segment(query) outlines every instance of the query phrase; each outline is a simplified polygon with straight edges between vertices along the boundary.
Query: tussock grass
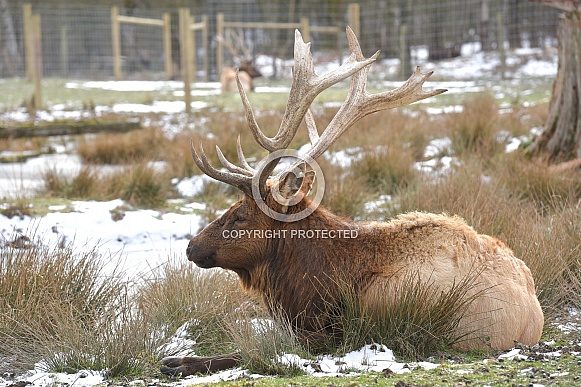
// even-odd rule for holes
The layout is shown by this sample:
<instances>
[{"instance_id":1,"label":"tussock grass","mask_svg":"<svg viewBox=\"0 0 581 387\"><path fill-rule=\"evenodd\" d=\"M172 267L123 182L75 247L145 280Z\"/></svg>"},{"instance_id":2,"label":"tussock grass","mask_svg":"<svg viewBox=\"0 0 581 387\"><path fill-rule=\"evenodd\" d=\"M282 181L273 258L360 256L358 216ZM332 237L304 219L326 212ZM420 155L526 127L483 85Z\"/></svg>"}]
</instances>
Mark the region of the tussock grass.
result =
<instances>
[{"instance_id":1,"label":"tussock grass","mask_svg":"<svg viewBox=\"0 0 581 387\"><path fill-rule=\"evenodd\" d=\"M54 371L77 371L81 369L106 370L110 376L143 372L151 360L144 361L144 356L156 345L147 323L143 320L143 316L134 315L134 309L128 296L129 288L115 267L104 270L109 261L95 250L78 253L67 247L50 249L37 244L28 249L3 248L0 253L0 292L2 299L0 306L0 358L8 359L7 363L0 363L0 367L6 367L5 371L32 369L37 362L41 368Z\"/></svg>"},{"instance_id":2,"label":"tussock grass","mask_svg":"<svg viewBox=\"0 0 581 387\"><path fill-rule=\"evenodd\" d=\"M410 150L400 149L394 146L387 149L378 147L364 151L360 159L354 162L349 169L349 173L355 176L360 176L365 183L365 185L378 194L395 194L400 189L412 184L416 177L416 171L413 167L413 158Z\"/></svg>"},{"instance_id":3,"label":"tussock grass","mask_svg":"<svg viewBox=\"0 0 581 387\"><path fill-rule=\"evenodd\" d=\"M188 335L197 342L193 349L198 355L211 354L234 350L231 337L228 332L223 320L248 301L248 297L243 294L235 276L219 270L203 271L187 261L179 262L172 260L164 267L162 272L145 281L144 285L140 289L137 299L141 310L148 314L148 318L157 326L156 330L168 335L173 334L179 327L188 322Z\"/></svg>"},{"instance_id":4,"label":"tussock grass","mask_svg":"<svg viewBox=\"0 0 581 387\"><path fill-rule=\"evenodd\" d=\"M541 208L545 208L565 202L566 203L581 197L581 180L578 173L574 171L565 171L556 173L550 169L549 165L539 160L530 160L524 159L520 154L508 154L498 157L494 164L495 174L512 196L535 203Z\"/></svg>"},{"instance_id":5,"label":"tussock grass","mask_svg":"<svg viewBox=\"0 0 581 387\"><path fill-rule=\"evenodd\" d=\"M482 93L468 100L464 104L464 110L460 113L453 113L448 116L447 123L450 133L451 143L451 147L455 155L460 157L476 155L481 158L486 159L497 153L501 152L504 146L501 142L498 136L499 131L498 120L498 107L495 101L491 95L487 93Z\"/></svg>"},{"instance_id":6,"label":"tussock grass","mask_svg":"<svg viewBox=\"0 0 581 387\"><path fill-rule=\"evenodd\" d=\"M378 311L370 304L363 303L359 297L357 291L342 281L337 282L341 293L335 302L328 305L321 317L331 323L331 331L340 332L340 336L327 341L322 348L323 352L343 354L359 349L367 344L376 343L385 344L397 354L407 359L421 359L440 350L449 350L454 344L459 344L469 336L473 337L478 335L470 326L460 327L460 320L467 315L469 306L479 296L486 292L477 282L478 273L476 271L459 281L444 292L436 281L419 281L418 273L409 273L400 285L386 288L379 303L390 302L390 307Z\"/></svg>"},{"instance_id":7,"label":"tussock grass","mask_svg":"<svg viewBox=\"0 0 581 387\"><path fill-rule=\"evenodd\" d=\"M341 167L327 165L324 170L325 180L325 194L323 198L322 204L327 208L339 215L350 217L356 219L363 217L365 214L364 204L370 200L373 196L373 191L367 186L365 177L355 175L350 173L345 173Z\"/></svg>"},{"instance_id":8,"label":"tussock grass","mask_svg":"<svg viewBox=\"0 0 581 387\"><path fill-rule=\"evenodd\" d=\"M299 355L304 358L311 356L308 351L301 343L294 330L291 322L287 320L282 312L274 312L278 317L273 320L267 316L262 308L257 309L253 307L239 309L229 318L225 320L226 326L233 340L233 344L238 348L245 364L251 372L267 375L274 375L290 377L304 374L304 370L289 358L284 358L285 354Z\"/></svg>"},{"instance_id":9,"label":"tussock grass","mask_svg":"<svg viewBox=\"0 0 581 387\"><path fill-rule=\"evenodd\" d=\"M161 129L154 127L121 134L104 133L98 134L93 138L82 138L77 145L76 150L82 161L88 164L125 164L132 161L157 160L161 158L164 146L168 141Z\"/></svg>"},{"instance_id":10,"label":"tussock grass","mask_svg":"<svg viewBox=\"0 0 581 387\"><path fill-rule=\"evenodd\" d=\"M0 214L5 216L9 218L18 217L22 219L26 216L31 216L33 212L30 205L29 201L24 198L17 198L11 201L3 203L0 207Z\"/></svg>"},{"instance_id":11,"label":"tussock grass","mask_svg":"<svg viewBox=\"0 0 581 387\"><path fill-rule=\"evenodd\" d=\"M75 199L109 200L117 198L121 198L131 205L138 207L145 207L154 208L163 204L170 193L170 184L166 176L152 165L145 163L135 163L113 173L98 173L94 166L83 166L74 176L68 176L53 168L45 171L43 175L44 185L40 192L45 196Z\"/></svg>"}]
</instances>

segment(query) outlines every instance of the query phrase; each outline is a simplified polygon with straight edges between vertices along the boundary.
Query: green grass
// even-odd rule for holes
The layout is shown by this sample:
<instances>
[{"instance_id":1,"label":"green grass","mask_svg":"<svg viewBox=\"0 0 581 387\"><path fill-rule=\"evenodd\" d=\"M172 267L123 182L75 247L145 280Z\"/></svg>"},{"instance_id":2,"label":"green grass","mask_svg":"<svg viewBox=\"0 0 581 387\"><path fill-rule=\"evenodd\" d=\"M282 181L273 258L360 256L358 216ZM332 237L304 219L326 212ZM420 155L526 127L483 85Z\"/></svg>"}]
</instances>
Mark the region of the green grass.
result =
<instances>
[{"instance_id":1,"label":"green grass","mask_svg":"<svg viewBox=\"0 0 581 387\"><path fill-rule=\"evenodd\" d=\"M172 91L165 90L157 91L115 91L96 88L73 88L67 87L67 83L72 82L80 84L85 81L56 78L47 78L42 80L42 90L43 106L48 109L57 104L69 104L74 101L72 109L91 112L95 106L103 105L108 106L118 103L134 103L149 104L153 101L176 101L182 99L173 95ZM482 85L482 91L496 93L496 98L499 104L507 104L513 106L520 106L524 103L534 105L547 102L550 98L550 92L553 80L549 79L532 79L527 82L516 82L509 80L501 80L495 79L493 88L487 85L486 80L480 81ZM34 86L23 78L0 79L0 87L3 91L0 95L0 110L8 111L24 105L31 98ZM251 104L262 111L274 109L283 111L288 97L288 93L248 93ZM193 101L206 101L214 110L237 111L243 111L239 96L235 93L193 97ZM343 101L348 88L348 82L341 82L340 84L325 91L314 102L315 109L323 103ZM442 106L462 104L468 93L444 93L444 94L421 103L422 106ZM291 86L289 81L272 81L264 78L255 79L256 86ZM383 86L377 86L382 80L374 79L375 75L372 67L368 88L370 92L385 91ZM437 70L431 80L437 80ZM426 87L430 87L429 81Z\"/></svg>"},{"instance_id":2,"label":"green grass","mask_svg":"<svg viewBox=\"0 0 581 387\"><path fill-rule=\"evenodd\" d=\"M404 387L423 386L448 387L454 385L487 386L520 385L527 386L533 383L543 384L578 385L580 378L578 370L578 358L570 355L565 355L557 360L549 359L545 361L499 361L495 359L489 359L463 363L443 361L441 366L432 370L410 367L414 369L407 373L397 374L386 372L380 373L374 372L351 376L347 375L339 377L332 376L326 377L302 376L290 378L263 378L250 380L246 379L230 382L220 382L214 385L219 386L239 387L286 386L325 386L329 387L392 386Z\"/></svg>"}]
</instances>

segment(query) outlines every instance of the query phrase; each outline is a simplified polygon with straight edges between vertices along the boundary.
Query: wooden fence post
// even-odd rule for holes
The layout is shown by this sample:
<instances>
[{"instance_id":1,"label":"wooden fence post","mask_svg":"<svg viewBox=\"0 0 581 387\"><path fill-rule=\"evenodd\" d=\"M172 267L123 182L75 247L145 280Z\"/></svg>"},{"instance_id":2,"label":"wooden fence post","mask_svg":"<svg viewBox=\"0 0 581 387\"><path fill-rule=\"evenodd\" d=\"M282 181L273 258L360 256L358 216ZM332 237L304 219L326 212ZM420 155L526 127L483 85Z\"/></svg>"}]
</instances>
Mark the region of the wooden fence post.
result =
<instances>
[{"instance_id":1,"label":"wooden fence post","mask_svg":"<svg viewBox=\"0 0 581 387\"><path fill-rule=\"evenodd\" d=\"M351 28L355 34L358 38L359 39L361 39L360 32L360 7L358 3L350 3L348 6L348 23Z\"/></svg>"},{"instance_id":2,"label":"wooden fence post","mask_svg":"<svg viewBox=\"0 0 581 387\"><path fill-rule=\"evenodd\" d=\"M182 78L184 85L184 94L185 110L188 115L191 111L191 83L188 61L190 57L189 51L190 49L188 35L190 34L189 27L191 20L188 8L179 8L179 31L180 53L180 58Z\"/></svg>"},{"instance_id":3,"label":"wooden fence post","mask_svg":"<svg viewBox=\"0 0 581 387\"><path fill-rule=\"evenodd\" d=\"M171 42L171 17L170 13L163 13L163 27L164 45L165 67L166 77L168 80L172 79L173 75L172 47Z\"/></svg>"},{"instance_id":4,"label":"wooden fence post","mask_svg":"<svg viewBox=\"0 0 581 387\"><path fill-rule=\"evenodd\" d=\"M22 5L23 19L24 35L25 51L26 73L27 80L32 81L34 78L34 49L32 21L32 5L28 3Z\"/></svg>"},{"instance_id":5,"label":"wooden fence post","mask_svg":"<svg viewBox=\"0 0 581 387\"><path fill-rule=\"evenodd\" d=\"M197 51L196 42L195 29L193 29L194 19L195 17L188 14L189 18L187 32L188 30L188 40L189 52L188 63L189 67L188 71L190 72L191 80L194 81L196 80L197 64Z\"/></svg>"},{"instance_id":6,"label":"wooden fence post","mask_svg":"<svg viewBox=\"0 0 581 387\"><path fill-rule=\"evenodd\" d=\"M504 45L504 28L503 13L498 11L496 17L497 25L497 48L500 54L500 62L501 66L500 67L501 79L506 79L506 51Z\"/></svg>"},{"instance_id":7,"label":"wooden fence post","mask_svg":"<svg viewBox=\"0 0 581 387\"><path fill-rule=\"evenodd\" d=\"M309 42L310 40L310 31L309 18L307 17L301 17L300 21L301 23L301 33L303 37L303 41L305 42Z\"/></svg>"},{"instance_id":8,"label":"wooden fence post","mask_svg":"<svg viewBox=\"0 0 581 387\"><path fill-rule=\"evenodd\" d=\"M68 33L68 29L67 25L63 25L60 30L60 58L62 70L62 76L67 78L69 71L69 54Z\"/></svg>"},{"instance_id":9,"label":"wooden fence post","mask_svg":"<svg viewBox=\"0 0 581 387\"><path fill-rule=\"evenodd\" d=\"M33 105L35 110L41 108L42 104L42 86L41 82L43 70L42 53L42 42L41 38L42 34L41 27L41 17L37 14L32 14L31 19L33 32L34 48L34 56L33 60L34 64L34 93L33 97L34 101Z\"/></svg>"},{"instance_id":10,"label":"wooden fence post","mask_svg":"<svg viewBox=\"0 0 581 387\"><path fill-rule=\"evenodd\" d=\"M112 36L113 58L113 64L114 76L116 80L120 80L122 78L121 59L120 29L119 20L119 9L116 5L111 8L111 16Z\"/></svg>"},{"instance_id":11,"label":"wooden fence post","mask_svg":"<svg viewBox=\"0 0 581 387\"><path fill-rule=\"evenodd\" d=\"M202 18L202 22L203 26L202 31L202 35L204 54L204 65L205 81L209 81L209 57L208 34L208 16L203 14Z\"/></svg>"}]
</instances>

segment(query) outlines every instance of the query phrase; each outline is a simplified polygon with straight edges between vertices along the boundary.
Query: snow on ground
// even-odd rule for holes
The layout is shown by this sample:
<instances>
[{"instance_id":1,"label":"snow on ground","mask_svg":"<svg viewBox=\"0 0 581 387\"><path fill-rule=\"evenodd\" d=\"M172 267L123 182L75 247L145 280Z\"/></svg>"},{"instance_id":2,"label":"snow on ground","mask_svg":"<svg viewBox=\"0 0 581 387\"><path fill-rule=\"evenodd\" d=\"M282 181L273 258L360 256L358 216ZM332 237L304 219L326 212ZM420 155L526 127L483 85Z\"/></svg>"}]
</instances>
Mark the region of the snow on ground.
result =
<instances>
[{"instance_id":1,"label":"snow on ground","mask_svg":"<svg viewBox=\"0 0 581 387\"><path fill-rule=\"evenodd\" d=\"M200 216L193 214L160 213L152 210L122 210L124 203L121 199L106 202L78 201L72 202L72 208L67 208L65 213L62 207L57 207L43 217L18 217L8 218L0 215L0 232L2 241L13 241L18 235L23 235L45 246L53 247L60 243L70 242L77 248L83 250L97 247L106 259L109 254L121 261L121 268L125 270L128 276L133 277L144 274L165 263L173 256L185 258L185 251L190 236L199 230ZM191 208L189 203L183 205L184 211L200 205L196 202Z\"/></svg>"},{"instance_id":2,"label":"snow on ground","mask_svg":"<svg viewBox=\"0 0 581 387\"><path fill-rule=\"evenodd\" d=\"M387 370L397 374L408 373L419 367L427 370L439 367L437 363L427 362L409 362L405 363L397 361L392 351L383 345L372 344L365 346L359 350L348 353L340 357L326 355L313 360L307 360L293 354L284 354L279 357L278 362L298 367L310 375L322 377L327 376L338 376L353 375L363 372L381 372ZM93 371L83 371L73 374L43 372L38 368L17 379L35 387L44 387L58 384L81 387L89 387L106 384L102 373ZM234 380L242 378L262 378L266 376L249 374L247 370L237 368L203 376L190 376L170 384L174 387L203 384ZM9 386L13 382L0 378L0 387ZM133 381L134 385L139 386L139 381Z\"/></svg>"}]
</instances>

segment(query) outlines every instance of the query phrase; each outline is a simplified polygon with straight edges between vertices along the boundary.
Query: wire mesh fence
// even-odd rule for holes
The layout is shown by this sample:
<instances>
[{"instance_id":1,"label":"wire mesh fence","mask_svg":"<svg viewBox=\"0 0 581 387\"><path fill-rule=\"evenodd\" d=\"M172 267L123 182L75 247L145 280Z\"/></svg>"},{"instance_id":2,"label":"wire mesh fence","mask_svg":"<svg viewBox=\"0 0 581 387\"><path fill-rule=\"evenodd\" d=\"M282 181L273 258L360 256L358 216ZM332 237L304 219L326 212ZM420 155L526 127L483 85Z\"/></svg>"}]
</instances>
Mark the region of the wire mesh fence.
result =
<instances>
[{"instance_id":1,"label":"wire mesh fence","mask_svg":"<svg viewBox=\"0 0 581 387\"><path fill-rule=\"evenodd\" d=\"M188 7L193 25L205 21L204 33L193 33L190 41L180 40L179 4L160 6L161 2L151 3L125 2L135 7L119 7L118 14L127 17L161 21L165 13L169 14L169 37L156 25L123 22L119 24L119 58L123 79L157 79L170 77L180 79L184 65L180 46L187 44L194 45L195 79L217 80L222 65L236 65L240 58L220 45L217 38L221 14L225 23L249 23L247 27L234 27L239 31L251 57L263 56L272 61L270 77L281 74L280 64L292 56L293 28L308 29L308 39L314 42L313 52L321 53L322 60L339 61L346 48L344 29L347 24L355 24L365 54L369 55L381 48L383 58L397 58L406 67L462 54L462 48L469 46L473 50L493 51L501 48L538 47L557 47L556 29L559 12L553 8L521 0L429 0L419 1L399 0L359 1L356 8L349 2L268 1L252 0L228 1L207 0L192 2ZM112 6L79 4L55 0L32 3L32 13L39 16L40 60L44 77L101 79L115 77L115 33L112 20ZM22 1L0 0L0 77L26 76L26 23ZM256 23L282 23L290 28L274 28Z\"/></svg>"}]
</instances>

